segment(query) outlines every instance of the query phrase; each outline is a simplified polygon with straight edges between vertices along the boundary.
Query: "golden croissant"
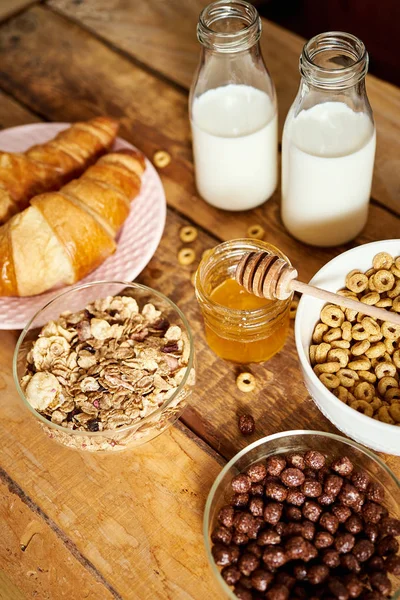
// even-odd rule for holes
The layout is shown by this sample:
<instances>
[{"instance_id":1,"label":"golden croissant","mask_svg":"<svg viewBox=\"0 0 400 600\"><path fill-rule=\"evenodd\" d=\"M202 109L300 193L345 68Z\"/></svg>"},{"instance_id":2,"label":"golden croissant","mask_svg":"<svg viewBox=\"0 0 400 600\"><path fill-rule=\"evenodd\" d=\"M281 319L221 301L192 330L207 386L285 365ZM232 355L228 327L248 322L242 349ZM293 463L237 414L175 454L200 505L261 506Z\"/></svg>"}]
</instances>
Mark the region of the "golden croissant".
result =
<instances>
[{"instance_id":1,"label":"golden croissant","mask_svg":"<svg viewBox=\"0 0 400 600\"><path fill-rule=\"evenodd\" d=\"M16 153L0 152L0 224L5 223L10 217L28 206L30 198L37 194L58 189L65 183L78 176L91 164L111 147L117 134L118 124L115 120L108 117L98 117L86 122L80 122L59 133L55 138L43 144L33 146L24 153Z\"/></svg>"},{"instance_id":2,"label":"golden croissant","mask_svg":"<svg viewBox=\"0 0 400 600\"><path fill-rule=\"evenodd\" d=\"M0 296L26 296L39 294L61 284L73 284L93 270L116 250L115 236L129 213L131 200L139 193L145 165L144 158L140 153L132 150L122 150L102 156L95 165L90 166L80 178L70 182L58 191L38 195L31 199L31 206L14 216L0 228Z\"/></svg>"}]
</instances>

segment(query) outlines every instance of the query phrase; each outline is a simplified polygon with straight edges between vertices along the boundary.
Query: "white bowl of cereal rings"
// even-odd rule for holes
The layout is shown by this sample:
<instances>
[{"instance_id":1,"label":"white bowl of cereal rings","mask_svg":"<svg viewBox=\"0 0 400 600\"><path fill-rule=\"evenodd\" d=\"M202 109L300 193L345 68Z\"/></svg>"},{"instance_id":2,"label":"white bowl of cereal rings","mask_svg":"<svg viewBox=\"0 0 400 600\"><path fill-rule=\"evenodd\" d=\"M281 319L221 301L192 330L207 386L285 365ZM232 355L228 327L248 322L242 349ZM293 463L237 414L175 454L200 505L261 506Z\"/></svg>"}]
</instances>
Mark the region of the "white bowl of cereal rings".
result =
<instances>
[{"instance_id":1,"label":"white bowl of cereal rings","mask_svg":"<svg viewBox=\"0 0 400 600\"><path fill-rule=\"evenodd\" d=\"M321 300L303 296L298 307L295 325L295 335L297 349L306 387L320 410L336 427L351 438L375 450L400 456L400 327L387 322L378 321L355 311L326 304ZM357 299L362 302L400 313L400 238L361 245L337 256L316 273L310 283L321 288Z\"/></svg>"}]
</instances>

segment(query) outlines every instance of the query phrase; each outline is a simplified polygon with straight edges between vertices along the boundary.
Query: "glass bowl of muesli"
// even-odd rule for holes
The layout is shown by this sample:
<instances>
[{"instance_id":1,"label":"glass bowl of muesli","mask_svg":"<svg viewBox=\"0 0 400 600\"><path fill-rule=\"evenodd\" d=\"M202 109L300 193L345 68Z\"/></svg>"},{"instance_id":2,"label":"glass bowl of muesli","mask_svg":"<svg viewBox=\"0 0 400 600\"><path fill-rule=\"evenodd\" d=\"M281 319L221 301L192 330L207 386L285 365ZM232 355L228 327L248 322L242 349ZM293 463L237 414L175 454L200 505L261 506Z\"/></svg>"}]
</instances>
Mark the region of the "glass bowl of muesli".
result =
<instances>
[{"instance_id":1,"label":"glass bowl of muesli","mask_svg":"<svg viewBox=\"0 0 400 600\"><path fill-rule=\"evenodd\" d=\"M49 437L70 448L86 451L118 451L139 445L154 438L175 422L184 409L195 382L194 352L192 335L186 318L177 306L164 295L148 287L134 283L118 282L95 282L74 287L60 294L42 308L30 321L20 335L14 354L13 369L15 384L23 402Z\"/></svg>"}]
</instances>

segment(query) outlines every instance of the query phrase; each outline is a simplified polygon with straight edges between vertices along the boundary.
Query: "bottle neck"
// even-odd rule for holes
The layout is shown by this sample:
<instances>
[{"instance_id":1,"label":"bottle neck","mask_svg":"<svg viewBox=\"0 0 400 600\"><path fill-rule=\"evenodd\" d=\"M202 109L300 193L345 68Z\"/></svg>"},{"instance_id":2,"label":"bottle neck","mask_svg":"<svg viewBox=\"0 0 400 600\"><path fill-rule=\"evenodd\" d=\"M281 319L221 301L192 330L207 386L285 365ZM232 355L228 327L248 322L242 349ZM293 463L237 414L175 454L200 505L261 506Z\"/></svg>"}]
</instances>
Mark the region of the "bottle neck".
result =
<instances>
[{"instance_id":1,"label":"bottle neck","mask_svg":"<svg viewBox=\"0 0 400 600\"><path fill-rule=\"evenodd\" d=\"M261 34L262 27L260 18L256 9L250 4L244 0L218 0L207 6L201 13L197 29L197 36L204 49L213 53L228 54L234 54L243 52L255 48L255 52L259 53L258 44Z\"/></svg>"},{"instance_id":2,"label":"bottle neck","mask_svg":"<svg viewBox=\"0 0 400 600\"><path fill-rule=\"evenodd\" d=\"M301 54L299 66L305 88L334 93L345 93L347 89L349 93L360 94L365 93L365 78L368 68L368 54L362 41L350 34L339 32L328 32L316 36L306 43Z\"/></svg>"}]
</instances>

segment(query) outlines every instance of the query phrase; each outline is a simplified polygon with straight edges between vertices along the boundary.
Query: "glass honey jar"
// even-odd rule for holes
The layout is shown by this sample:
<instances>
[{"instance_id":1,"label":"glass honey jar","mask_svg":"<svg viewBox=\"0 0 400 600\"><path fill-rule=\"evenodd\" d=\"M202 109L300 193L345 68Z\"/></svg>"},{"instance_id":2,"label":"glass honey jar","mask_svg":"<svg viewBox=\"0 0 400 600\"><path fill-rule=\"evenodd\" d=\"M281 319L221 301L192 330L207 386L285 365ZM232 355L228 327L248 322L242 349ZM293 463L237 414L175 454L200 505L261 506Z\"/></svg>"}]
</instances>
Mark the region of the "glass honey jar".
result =
<instances>
[{"instance_id":1,"label":"glass honey jar","mask_svg":"<svg viewBox=\"0 0 400 600\"><path fill-rule=\"evenodd\" d=\"M235 281L235 270L243 254L252 251L265 251L273 253L290 262L284 254L274 246L259 240L247 239L235 239L218 245L202 259L198 268L195 281L196 295L203 314L207 344L221 358L239 363L264 362L280 351L286 340L289 327L289 311L292 295L285 301L259 298L249 293Z\"/></svg>"}]
</instances>

